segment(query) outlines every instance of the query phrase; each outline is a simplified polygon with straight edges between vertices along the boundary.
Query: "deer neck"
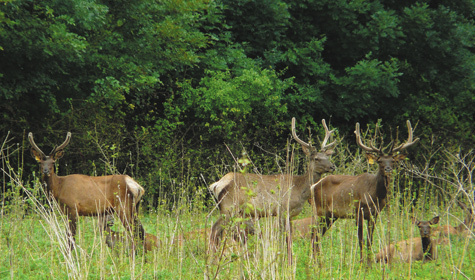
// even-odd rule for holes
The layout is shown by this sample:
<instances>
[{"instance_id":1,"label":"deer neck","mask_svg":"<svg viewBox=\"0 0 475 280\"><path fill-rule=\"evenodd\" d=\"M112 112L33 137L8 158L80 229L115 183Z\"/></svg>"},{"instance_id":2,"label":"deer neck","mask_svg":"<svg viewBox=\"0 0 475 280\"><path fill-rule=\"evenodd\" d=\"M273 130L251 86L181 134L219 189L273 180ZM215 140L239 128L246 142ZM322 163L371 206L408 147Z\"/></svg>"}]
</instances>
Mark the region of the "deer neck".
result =
<instances>
[{"instance_id":1,"label":"deer neck","mask_svg":"<svg viewBox=\"0 0 475 280\"><path fill-rule=\"evenodd\" d=\"M421 238L422 242L422 246L425 260L426 259L432 260L433 256L433 250L431 242L430 237L423 237Z\"/></svg>"},{"instance_id":2,"label":"deer neck","mask_svg":"<svg viewBox=\"0 0 475 280\"><path fill-rule=\"evenodd\" d=\"M59 194L60 182L61 179L54 173L49 176L47 176L43 174L42 179L43 182L46 187L47 192L54 197L57 198Z\"/></svg>"},{"instance_id":3,"label":"deer neck","mask_svg":"<svg viewBox=\"0 0 475 280\"><path fill-rule=\"evenodd\" d=\"M431 260L433 257L433 250L430 237L421 237L423 253L424 254L424 258L427 259Z\"/></svg>"},{"instance_id":4,"label":"deer neck","mask_svg":"<svg viewBox=\"0 0 475 280\"><path fill-rule=\"evenodd\" d=\"M319 181L321 177L321 173L313 172L306 172L305 174L292 177L294 178L293 183L294 187L302 188L301 189L301 197L303 200L307 200L310 198L311 194L310 186L314 184Z\"/></svg>"},{"instance_id":5,"label":"deer neck","mask_svg":"<svg viewBox=\"0 0 475 280\"><path fill-rule=\"evenodd\" d=\"M381 200L385 199L389 191L390 176L385 174L385 172L381 170L380 169L376 175L376 196Z\"/></svg>"}]
</instances>

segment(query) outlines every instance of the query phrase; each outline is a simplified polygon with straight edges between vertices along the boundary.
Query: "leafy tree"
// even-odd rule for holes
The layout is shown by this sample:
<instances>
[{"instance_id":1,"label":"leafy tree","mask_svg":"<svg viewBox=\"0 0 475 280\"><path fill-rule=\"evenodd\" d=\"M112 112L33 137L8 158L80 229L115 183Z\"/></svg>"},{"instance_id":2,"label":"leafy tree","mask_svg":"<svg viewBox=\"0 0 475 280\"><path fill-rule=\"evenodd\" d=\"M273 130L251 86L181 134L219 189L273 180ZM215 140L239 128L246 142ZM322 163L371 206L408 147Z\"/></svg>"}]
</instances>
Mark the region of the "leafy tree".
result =
<instances>
[{"instance_id":1,"label":"leafy tree","mask_svg":"<svg viewBox=\"0 0 475 280\"><path fill-rule=\"evenodd\" d=\"M173 192L173 182L189 180L191 185L202 183L195 178L216 178L216 163L234 163L223 143L234 153L245 149L257 165L275 170L274 158L264 154L260 146L274 155L282 153L289 134L289 119L298 117L302 126L318 126L320 118L328 118L344 134L352 134L355 122L372 123L382 119L386 126L397 127L410 118L425 142L432 136L442 145L472 148L474 139L475 28L474 19L475 3L470 0L445 1L387 0L358 1L332 0L255 1L249 0L150 1L47 0L40 2L28 0L4 0L0 6L0 131L4 136L9 130L17 140L24 139L26 131L33 131L41 143L58 143L66 131L73 131L73 140L63 161L67 173L100 174L114 172L129 173L146 181L149 202L154 206L160 191Z\"/></svg>"}]
</instances>

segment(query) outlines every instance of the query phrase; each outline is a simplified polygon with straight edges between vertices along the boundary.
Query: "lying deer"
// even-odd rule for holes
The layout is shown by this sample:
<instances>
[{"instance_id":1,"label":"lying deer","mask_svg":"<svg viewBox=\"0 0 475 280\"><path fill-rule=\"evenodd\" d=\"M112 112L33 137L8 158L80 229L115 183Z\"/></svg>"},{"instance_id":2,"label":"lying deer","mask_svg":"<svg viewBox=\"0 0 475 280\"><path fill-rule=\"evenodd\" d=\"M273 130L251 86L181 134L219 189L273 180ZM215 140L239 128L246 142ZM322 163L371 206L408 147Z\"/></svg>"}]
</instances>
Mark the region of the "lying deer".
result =
<instances>
[{"instance_id":1,"label":"lying deer","mask_svg":"<svg viewBox=\"0 0 475 280\"><path fill-rule=\"evenodd\" d=\"M201 229L197 229L190 231L178 234L172 241L172 244L182 247L185 245L185 241L198 239L200 242L203 241L208 240L211 230L211 228L199 228Z\"/></svg>"},{"instance_id":2,"label":"lying deer","mask_svg":"<svg viewBox=\"0 0 475 280\"><path fill-rule=\"evenodd\" d=\"M118 250L121 248L127 251L132 251L135 244L130 240L128 236L123 233L119 232L112 231L110 228L106 228L105 232L106 238L106 244L113 250ZM154 234L145 233L143 243L144 253L158 249L159 240Z\"/></svg>"},{"instance_id":3,"label":"lying deer","mask_svg":"<svg viewBox=\"0 0 475 280\"><path fill-rule=\"evenodd\" d=\"M399 152L415 144L420 138L413 140L413 132L410 121L407 121L408 131L408 138L406 142L394 148L393 144L391 144L388 153L384 153L381 148L376 148L371 142L371 147L364 145L360 135L360 127L358 122L356 125L356 140L359 147L366 151L366 157L370 164L376 162L379 168L377 174L365 173L357 176L343 175L330 175L319 181L311 187L313 195L313 204L316 210L317 220L324 219L323 223L317 225L312 235L314 255L319 251L318 238L324 235L334 222L340 218L346 219L351 218L356 220L361 259L363 262L363 221L367 219L368 227L368 239L367 243L368 251L371 249L371 245L374 228L374 224L378 215L387 203L387 194L389 190L390 176L394 165L399 161L405 159L405 155Z\"/></svg>"},{"instance_id":4,"label":"lying deer","mask_svg":"<svg viewBox=\"0 0 475 280\"><path fill-rule=\"evenodd\" d=\"M292 229L293 237L305 239L311 237L311 233L310 229L311 229L313 225L312 220L313 222L313 217L304 218L292 221ZM186 240L201 240L199 241L207 240L211 232L211 228L202 228L180 234L171 242L174 244L178 244L179 246L183 246ZM233 237L234 241L239 241L239 239L243 237ZM246 226L245 229L253 230L253 227ZM254 234L254 232L246 232L246 234Z\"/></svg>"},{"instance_id":5,"label":"lying deer","mask_svg":"<svg viewBox=\"0 0 475 280\"><path fill-rule=\"evenodd\" d=\"M463 222L456 226L445 225L435 229L433 234L436 235L438 234L440 237L454 235L466 236L470 236L475 225L474 221L475 219L472 209L472 208L468 207L462 202L458 201L458 205L467 213Z\"/></svg>"},{"instance_id":6,"label":"lying deer","mask_svg":"<svg viewBox=\"0 0 475 280\"><path fill-rule=\"evenodd\" d=\"M311 238L312 234L312 230L311 230L314 226L313 221L313 217L307 217L302 219L294 220L292 222L292 227L294 235L300 238L306 239L307 238Z\"/></svg>"},{"instance_id":7,"label":"lying deer","mask_svg":"<svg viewBox=\"0 0 475 280\"><path fill-rule=\"evenodd\" d=\"M431 225L436 225L439 221L439 217L437 216L428 221L418 221L414 218L413 221L419 228L420 234L420 238L418 237L393 243L384 248L375 256L376 262L385 262L387 263L399 260L403 262L411 262L420 260L427 261L436 259L437 255L437 250L436 245L444 240L439 240L437 241L431 240Z\"/></svg>"},{"instance_id":8,"label":"lying deer","mask_svg":"<svg viewBox=\"0 0 475 280\"><path fill-rule=\"evenodd\" d=\"M321 146L321 150L317 152L316 148L297 137L295 130L295 117L292 120L292 134L294 139L301 145L302 149L308 158L308 167L307 172L303 175L282 174L278 175L269 175L247 174L232 172L227 174L218 181L210 185L209 188L216 198L221 215L212 227L210 241L210 250L215 252L222 236L224 227L233 215L256 217L279 216L281 226L287 228L287 223L286 214L290 219L300 213L305 203L310 197L310 186L319 180L322 174L328 172L333 172L336 166L328 159L333 152L330 148L336 143L327 144L328 139L333 131L329 131L324 119L322 121L326 134ZM289 262L291 258L290 236L287 240L288 244Z\"/></svg>"},{"instance_id":9,"label":"lying deer","mask_svg":"<svg viewBox=\"0 0 475 280\"><path fill-rule=\"evenodd\" d=\"M130 177L125 175L118 175L100 176L96 177L78 174L74 174L66 176L58 176L55 172L54 167L54 163L62 157L64 153L64 149L69 143L72 134L68 131L65 141L59 146L54 148L48 157L46 156L36 144L33 138L31 131L28 136L31 147L31 153L33 157L40 165L42 176L41 180L46 187L48 195L52 196L58 203L63 214L67 215L69 222L68 233L69 237L69 247L74 248L76 229L76 225L78 216L98 216L100 220L101 230L106 227L105 217L112 213L116 213L129 233L143 240L144 236L144 230L138 218L138 204L145 191L137 182Z\"/></svg>"}]
</instances>

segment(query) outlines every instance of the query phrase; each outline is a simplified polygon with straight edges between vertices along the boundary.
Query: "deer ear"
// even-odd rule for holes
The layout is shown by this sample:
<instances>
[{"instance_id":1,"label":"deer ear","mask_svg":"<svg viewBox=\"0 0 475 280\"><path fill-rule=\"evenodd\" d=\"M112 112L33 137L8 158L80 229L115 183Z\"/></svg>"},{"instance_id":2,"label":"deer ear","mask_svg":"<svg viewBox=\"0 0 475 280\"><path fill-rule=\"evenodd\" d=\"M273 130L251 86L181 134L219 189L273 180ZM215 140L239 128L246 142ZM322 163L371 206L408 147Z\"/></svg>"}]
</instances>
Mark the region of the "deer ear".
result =
<instances>
[{"instance_id":1,"label":"deer ear","mask_svg":"<svg viewBox=\"0 0 475 280\"><path fill-rule=\"evenodd\" d=\"M33 148L31 148L30 151L32 156L37 162L41 162L42 158L42 154L37 151Z\"/></svg>"},{"instance_id":2,"label":"deer ear","mask_svg":"<svg viewBox=\"0 0 475 280\"><path fill-rule=\"evenodd\" d=\"M54 154L52 155L52 159L55 161L59 159L64 155L64 151L62 150L61 150L54 152Z\"/></svg>"},{"instance_id":3,"label":"deer ear","mask_svg":"<svg viewBox=\"0 0 475 280\"><path fill-rule=\"evenodd\" d=\"M312 152L316 152L316 151L315 147L311 146L300 145L302 146L302 148L303 152L308 156L310 156Z\"/></svg>"},{"instance_id":4,"label":"deer ear","mask_svg":"<svg viewBox=\"0 0 475 280\"><path fill-rule=\"evenodd\" d=\"M325 154L328 156L333 155L334 154L334 150L328 150L324 152L326 153Z\"/></svg>"},{"instance_id":5,"label":"deer ear","mask_svg":"<svg viewBox=\"0 0 475 280\"><path fill-rule=\"evenodd\" d=\"M369 164L371 164L371 165L375 163L376 160L377 162L377 156L373 155L375 154L369 153L367 153L365 154Z\"/></svg>"},{"instance_id":6,"label":"deer ear","mask_svg":"<svg viewBox=\"0 0 475 280\"><path fill-rule=\"evenodd\" d=\"M306 146L302 145L301 145L303 152L307 155L309 155L310 154L309 150Z\"/></svg>"},{"instance_id":7,"label":"deer ear","mask_svg":"<svg viewBox=\"0 0 475 280\"><path fill-rule=\"evenodd\" d=\"M437 217L432 218L429 222L431 225L437 224L439 221L439 216L435 216Z\"/></svg>"},{"instance_id":8,"label":"deer ear","mask_svg":"<svg viewBox=\"0 0 475 280\"><path fill-rule=\"evenodd\" d=\"M396 161L404 160L406 157L406 155L404 154L397 154L393 156L393 159Z\"/></svg>"}]
</instances>

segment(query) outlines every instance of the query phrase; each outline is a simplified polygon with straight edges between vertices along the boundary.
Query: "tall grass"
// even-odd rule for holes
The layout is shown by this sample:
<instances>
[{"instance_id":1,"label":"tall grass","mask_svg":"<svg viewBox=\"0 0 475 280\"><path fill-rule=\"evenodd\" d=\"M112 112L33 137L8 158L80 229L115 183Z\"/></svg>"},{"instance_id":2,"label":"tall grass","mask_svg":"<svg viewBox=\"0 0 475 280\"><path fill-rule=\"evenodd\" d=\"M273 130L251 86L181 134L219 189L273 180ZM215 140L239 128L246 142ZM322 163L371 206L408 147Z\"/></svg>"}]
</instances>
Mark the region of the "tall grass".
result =
<instances>
[{"instance_id":1,"label":"tall grass","mask_svg":"<svg viewBox=\"0 0 475 280\"><path fill-rule=\"evenodd\" d=\"M224 238L226 246L217 259L208 254L206 234L192 235L188 232L198 229L208 229L217 218L218 210L207 206L206 184L196 187L196 195L177 191L173 207L169 207L169 197L161 196L157 208L140 216L146 232L154 234L161 240L156 250L146 253L140 250L135 255L126 251L115 251L105 246L104 236L99 232L96 217L80 218L78 222L77 247L72 251L68 249L67 220L61 213L55 200L48 200L36 175L23 179L21 161L15 160L13 166L10 160L17 157L21 150L4 144L1 150L3 181L3 192L0 222L0 279L245 279L471 279L475 278L475 245L470 237L452 236L448 245L439 247L439 256L437 260L426 263L417 263L372 264L360 263L355 220L338 220L321 241L322 253L317 259L313 259L310 240L295 238L293 244L293 263L288 265L284 232L279 230L277 218L263 218L255 225L257 233L244 244L234 242L229 234ZM443 151L446 167L442 173L432 173L430 168L417 168L407 163L394 172L389 204L377 218L372 253L376 253L390 242L418 236L418 231L409 219L413 215L423 220L440 214L442 224L457 225L466 215L453 202L453 198L461 199L473 208L473 183L474 151L459 156ZM358 174L372 169L359 152L353 153L342 145L334 158L340 174ZM312 209L308 204L299 218L312 215ZM175 182L174 189L179 190L189 182ZM120 225L116 225L117 230L123 230ZM445 191L442 197L439 188ZM282 170L290 169L285 165Z\"/></svg>"}]
</instances>

